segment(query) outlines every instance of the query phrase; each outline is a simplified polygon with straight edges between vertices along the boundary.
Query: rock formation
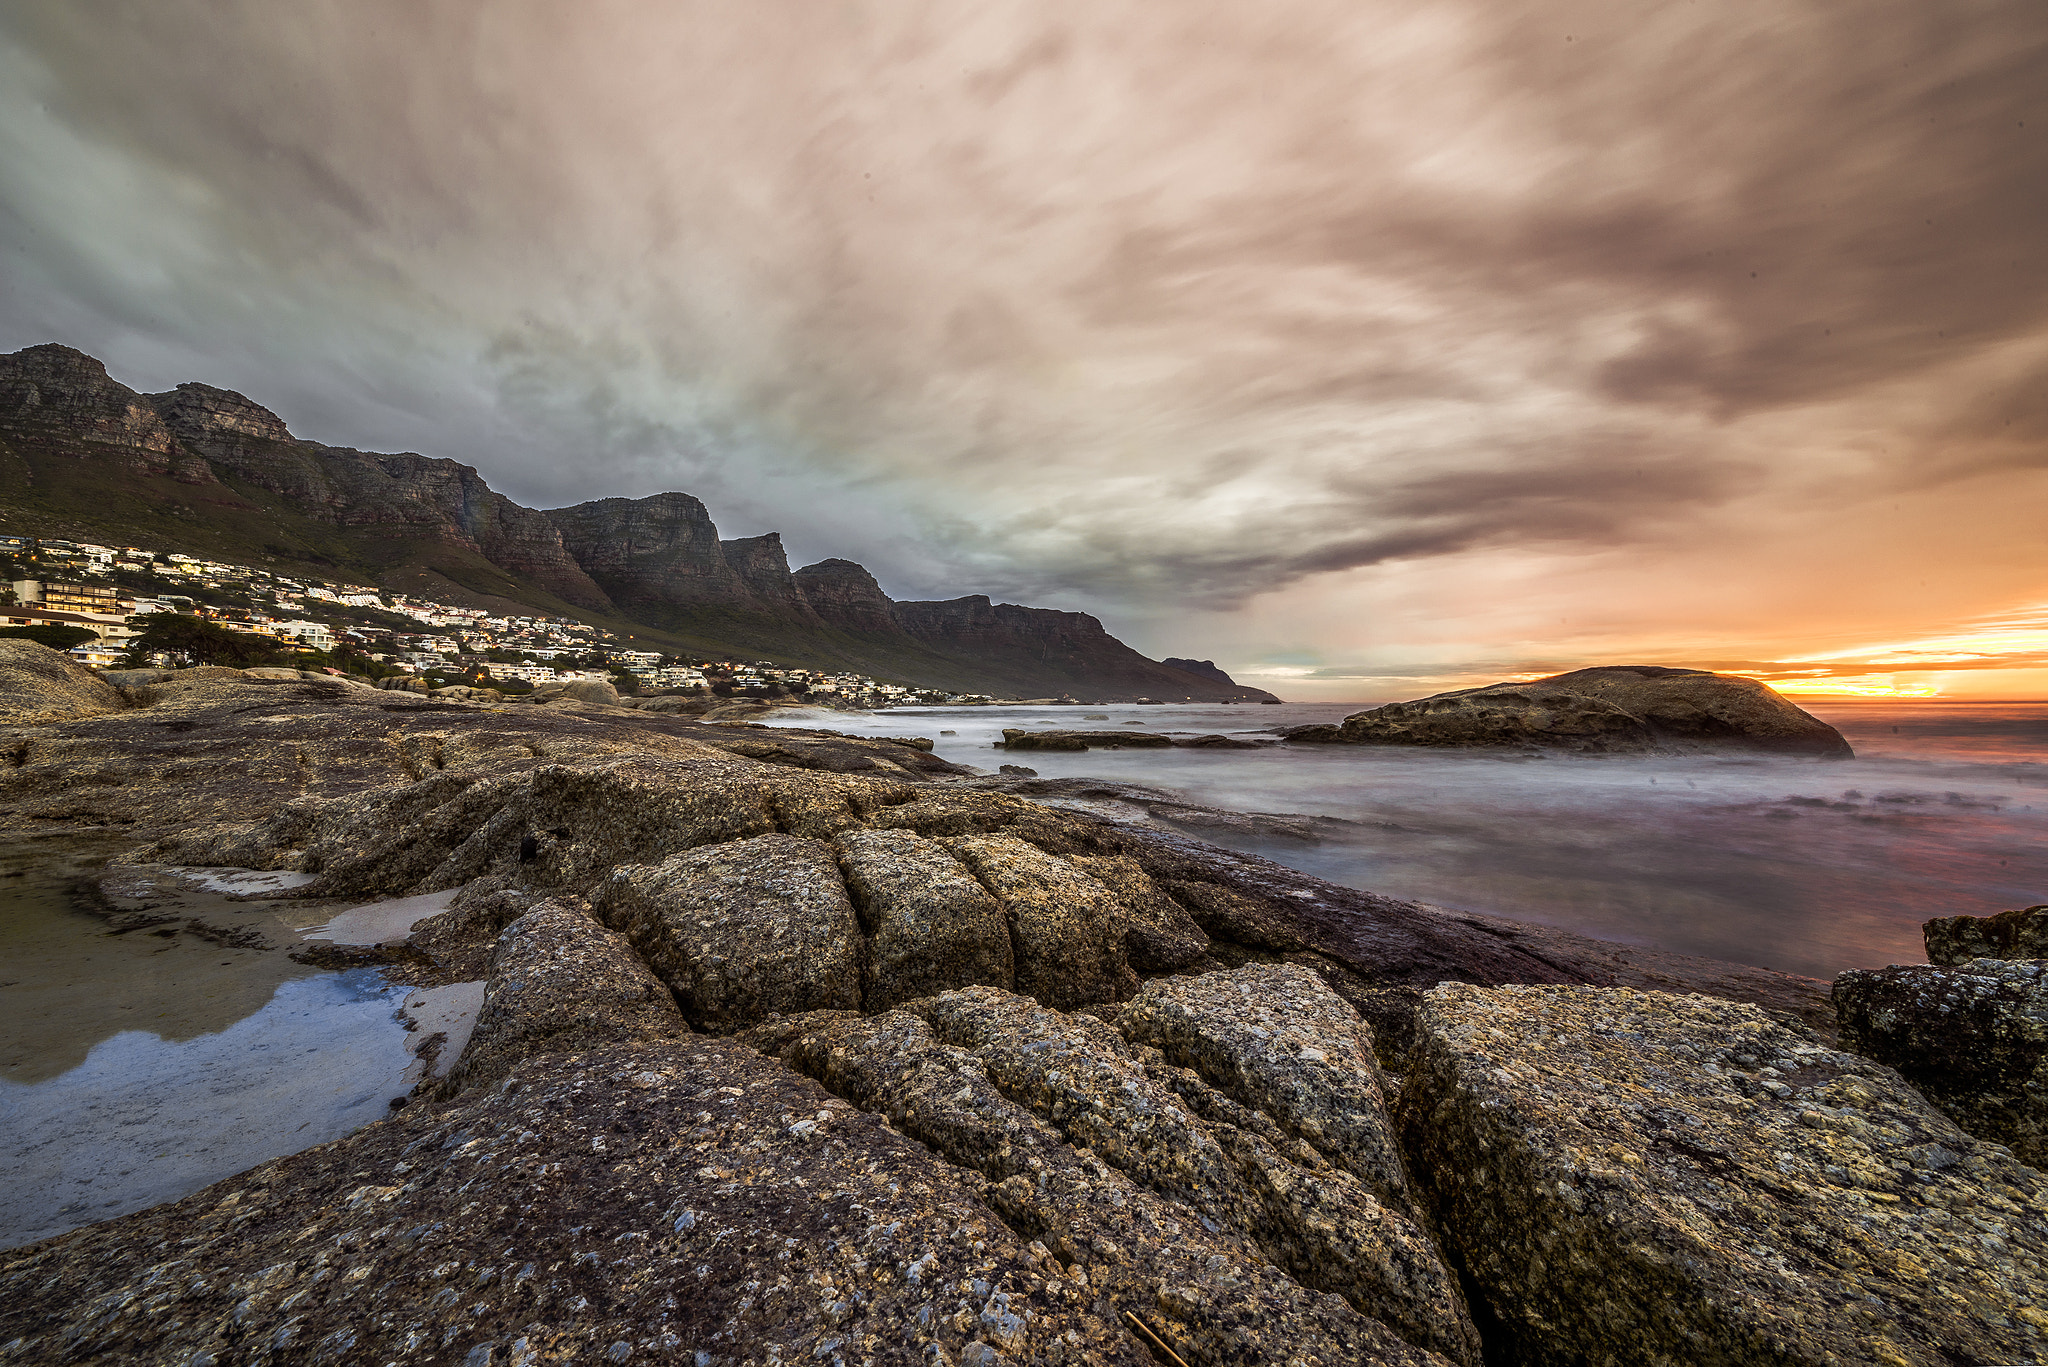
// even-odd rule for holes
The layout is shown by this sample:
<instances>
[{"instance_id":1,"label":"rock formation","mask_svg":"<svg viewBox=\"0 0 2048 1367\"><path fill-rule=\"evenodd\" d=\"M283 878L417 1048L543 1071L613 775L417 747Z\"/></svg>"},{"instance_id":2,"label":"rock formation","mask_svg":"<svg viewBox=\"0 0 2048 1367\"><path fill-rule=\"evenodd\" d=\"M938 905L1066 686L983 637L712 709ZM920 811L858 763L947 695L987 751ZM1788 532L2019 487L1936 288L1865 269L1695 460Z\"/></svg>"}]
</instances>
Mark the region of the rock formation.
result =
<instances>
[{"instance_id":1,"label":"rock formation","mask_svg":"<svg viewBox=\"0 0 2048 1367\"><path fill-rule=\"evenodd\" d=\"M194 382L146 396L111 380L100 361L54 343L0 356L0 505L32 528L337 578L367 580L426 597L506 611L603 614L667 634L678 649L857 671L953 691L1032 697L1072 694L1089 699L1260 699L1271 695L1235 686L1219 671L1184 671L1149 660L1110 636L1092 616L964 598L940 603L892 603L859 565L831 559L792 573L777 533L722 541L703 503L683 493L602 499L541 513L493 492L476 469L451 460L330 447L295 437L278 416L242 394Z\"/></svg>"},{"instance_id":2,"label":"rock formation","mask_svg":"<svg viewBox=\"0 0 2048 1367\"><path fill-rule=\"evenodd\" d=\"M544 513L560 533L569 552L615 604L628 610L729 601L741 592L740 580L722 554L717 532L703 504L687 494L671 493L638 500L609 498Z\"/></svg>"},{"instance_id":3,"label":"rock formation","mask_svg":"<svg viewBox=\"0 0 2048 1367\"><path fill-rule=\"evenodd\" d=\"M898 602L889 598L865 568L849 560L829 559L791 571L778 534L721 540L702 503L685 495L667 494L639 500L607 499L549 512L571 552L619 607L657 625L701 633L724 633L763 652L788 651L795 642L813 660L952 690L1025 697L1070 695L1099 700L1260 700L1272 695L1237 685L1218 669L1180 669L1147 659L1110 635L1090 615L996 603L981 595L936 602Z\"/></svg>"},{"instance_id":4,"label":"rock formation","mask_svg":"<svg viewBox=\"0 0 2048 1367\"><path fill-rule=\"evenodd\" d=\"M603 595L571 557L549 520L492 492L474 469L446 459L365 453L296 439L277 416L239 393L194 383L157 395L141 395L110 379L99 361L66 347L48 344L0 357L0 447L13 465L14 504L34 522L113 540L248 561L288 562L369 577L429 575L438 586L485 594L523 593L553 607L610 608ZM209 485L203 498L178 485Z\"/></svg>"},{"instance_id":5,"label":"rock formation","mask_svg":"<svg viewBox=\"0 0 2048 1367\"><path fill-rule=\"evenodd\" d=\"M206 463L183 450L155 406L148 399L110 379L102 362L66 346L46 343L0 358L0 420L13 435L57 445L74 458L93 449L110 454L125 469L141 475L167 475L190 484L217 483Z\"/></svg>"},{"instance_id":6,"label":"rock formation","mask_svg":"<svg viewBox=\"0 0 2048 1367\"><path fill-rule=\"evenodd\" d=\"M1992 917L1963 916L1931 919L1922 926L1928 960L1934 964L1955 967L1980 958L2017 959L2048 959L2048 905L2036 905L2004 912Z\"/></svg>"},{"instance_id":7,"label":"rock formation","mask_svg":"<svg viewBox=\"0 0 2048 1367\"><path fill-rule=\"evenodd\" d=\"M1161 660L1162 664L1218 682L1234 685L1234 680L1210 660L1197 660L1168 657Z\"/></svg>"},{"instance_id":8,"label":"rock formation","mask_svg":"<svg viewBox=\"0 0 2048 1367\"><path fill-rule=\"evenodd\" d=\"M1165 735L1140 731L1075 731L1055 729L1042 731L1004 728L1004 748L1012 750L1084 751L1094 748L1170 748L1174 742Z\"/></svg>"},{"instance_id":9,"label":"rock formation","mask_svg":"<svg viewBox=\"0 0 2048 1367\"><path fill-rule=\"evenodd\" d=\"M895 606L869 572L859 564L841 559L828 559L795 571L794 579L806 604L824 620L853 633L888 635L901 632L894 610Z\"/></svg>"},{"instance_id":10,"label":"rock formation","mask_svg":"<svg viewBox=\"0 0 2048 1367\"><path fill-rule=\"evenodd\" d=\"M1003 681L1012 696L1070 695L1094 700L1257 701L1273 697L1264 691L1162 665L1144 657L1107 633L1097 619L1087 614L993 603L983 595L936 602L895 603L895 616L908 637L959 662L956 669L971 661Z\"/></svg>"},{"instance_id":11,"label":"rock formation","mask_svg":"<svg viewBox=\"0 0 2048 1367\"><path fill-rule=\"evenodd\" d=\"M1851 758L1854 753L1839 733L1755 680L1698 670L1633 665L1590 668L1524 683L1499 683L1371 709L1346 718L1341 726L1300 727L1286 733L1289 740L1330 743L1451 747L1538 747L1592 753L1679 753L1715 749L1739 749L1827 758Z\"/></svg>"},{"instance_id":12,"label":"rock formation","mask_svg":"<svg viewBox=\"0 0 2048 1367\"><path fill-rule=\"evenodd\" d=\"M0 638L0 678L6 682L0 689L0 725L18 725L91 716L123 709L126 705L119 691L94 671L41 644L18 638Z\"/></svg>"},{"instance_id":13,"label":"rock formation","mask_svg":"<svg viewBox=\"0 0 2048 1367\"><path fill-rule=\"evenodd\" d=\"M2010 1363L2039 1361L2048 1345L2048 1316L2031 1310L2048 1290L2048 1216L2042 1174L1960 1130L1884 1066L1828 1048L1746 1006L1694 996L1543 987L1484 989L1448 983L1428 992L1402 1092L1402 1117L1416 1165L1462 1262L1523 1363ZM1973 1221L1993 1209L2002 1244L1982 1238Z\"/></svg>"},{"instance_id":14,"label":"rock formation","mask_svg":"<svg viewBox=\"0 0 2048 1367\"><path fill-rule=\"evenodd\" d=\"M305 897L458 890L448 910L418 924L390 971L484 981L482 1016L454 1068L390 1118L168 1204L13 1250L0 1259L0 1362L575 1361L1227 1364L1309 1362L1475 1367L1487 1362L2021 1363L2048 1351L2048 1200L2041 1173L1942 1116L1886 1066L1834 1050L1796 1021L1811 983L1665 955L1661 979L1774 1004L1631 990L1647 976L1581 938L1380 898L1104 812L1144 796L1126 786L1091 810L1084 780L971 780L914 744L713 726L606 705L481 706L325 681L196 668L136 679L93 707L0 731L0 825L26 836L96 832L130 882L164 862L305 871ZM0 661L0 696L30 688L28 667Z\"/></svg>"},{"instance_id":15,"label":"rock formation","mask_svg":"<svg viewBox=\"0 0 2048 1367\"><path fill-rule=\"evenodd\" d=\"M1836 979L1833 992L1843 1046L1895 1068L1966 1131L1982 1139L2006 1145L2024 1162L2048 1168L2048 961L1985 958L1954 967L1902 966L1847 972Z\"/></svg>"}]
</instances>

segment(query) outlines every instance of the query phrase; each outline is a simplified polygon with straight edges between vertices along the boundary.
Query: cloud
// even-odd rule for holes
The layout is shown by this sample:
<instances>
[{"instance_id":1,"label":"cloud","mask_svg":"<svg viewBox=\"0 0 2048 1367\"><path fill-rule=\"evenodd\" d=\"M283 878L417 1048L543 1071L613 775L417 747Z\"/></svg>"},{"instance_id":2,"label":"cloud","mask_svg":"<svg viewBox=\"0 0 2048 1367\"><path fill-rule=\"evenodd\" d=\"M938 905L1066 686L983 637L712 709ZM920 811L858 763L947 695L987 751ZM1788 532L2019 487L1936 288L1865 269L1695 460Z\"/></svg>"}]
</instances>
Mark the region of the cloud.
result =
<instances>
[{"instance_id":1,"label":"cloud","mask_svg":"<svg viewBox=\"0 0 2048 1367\"><path fill-rule=\"evenodd\" d=\"M1879 502L1894 493L1968 522L2030 490L2047 451L2048 113L2037 112L2048 15L2034 0L1754 0L1630 10L1566 0L1515 7L1324 0L940 4L321 3L29 0L0 19L0 345L68 340L145 389L196 377L250 392L318 440L460 457L529 504L686 487L738 532L780 526L799 555L862 558L900 596L982 591L1163 624L1197 618L1249 655L1275 602L1428 575L1418 614L1469 611L1470 568L1508 557L1627 561L1642 590L1757 556L1788 566L1822 542L1811 583L1889 582ZM1579 588L1567 618L1611 611L1617 648L1637 587ZM1476 658L1508 658L1499 635L1465 642ZM2048 553L2026 552L2005 573L2039 575Z\"/></svg>"}]
</instances>

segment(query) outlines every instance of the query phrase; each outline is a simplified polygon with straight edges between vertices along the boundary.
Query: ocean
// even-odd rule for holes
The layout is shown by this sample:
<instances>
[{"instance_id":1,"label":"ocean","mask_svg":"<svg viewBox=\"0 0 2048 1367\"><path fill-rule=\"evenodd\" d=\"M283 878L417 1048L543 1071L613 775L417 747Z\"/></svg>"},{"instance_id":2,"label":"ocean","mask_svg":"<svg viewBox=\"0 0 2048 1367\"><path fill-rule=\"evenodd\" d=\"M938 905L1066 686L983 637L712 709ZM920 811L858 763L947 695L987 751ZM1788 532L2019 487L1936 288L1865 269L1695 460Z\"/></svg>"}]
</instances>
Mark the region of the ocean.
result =
<instances>
[{"instance_id":1,"label":"ocean","mask_svg":"<svg viewBox=\"0 0 2048 1367\"><path fill-rule=\"evenodd\" d=\"M1811 703L1807 709L1843 731L1857 758L1829 761L1738 755L1671 757L1530 755L1367 747L1282 746L1267 750L1107 750L1009 753L992 747L1004 727L1116 729L1255 737L1274 728L1341 719L1356 705L914 708L873 714L785 713L774 724L823 726L853 734L931 736L941 757L993 771L1003 762L1022 764L1048 777L1090 776L1164 787L1192 802L1239 810L1308 813L1357 823L1320 845L1201 836L1334 881L1392 896L1567 928L1608 939L1826 978L1849 968L1924 961L1919 925L1931 916L1981 915L2048 901L2048 704L1872 700Z\"/></svg>"}]
</instances>

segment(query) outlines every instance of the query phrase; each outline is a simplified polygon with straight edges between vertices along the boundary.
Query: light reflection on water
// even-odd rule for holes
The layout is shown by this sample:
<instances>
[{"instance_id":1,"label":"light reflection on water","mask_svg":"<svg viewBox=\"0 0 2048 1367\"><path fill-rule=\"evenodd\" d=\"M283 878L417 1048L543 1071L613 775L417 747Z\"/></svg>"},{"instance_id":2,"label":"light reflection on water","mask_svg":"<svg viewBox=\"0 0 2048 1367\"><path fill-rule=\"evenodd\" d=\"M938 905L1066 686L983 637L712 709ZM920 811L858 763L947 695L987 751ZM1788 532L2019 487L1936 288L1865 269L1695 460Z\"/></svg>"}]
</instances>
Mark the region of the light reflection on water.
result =
<instances>
[{"instance_id":1,"label":"light reflection on water","mask_svg":"<svg viewBox=\"0 0 2048 1367\"><path fill-rule=\"evenodd\" d=\"M33 1084L0 1079L0 1158L10 1177L0 1188L0 1249L177 1198L256 1164L330 1140L389 1113L388 1100L405 1089L405 1034L392 1018L398 995L374 972L323 973L283 982L261 1008L214 1033L173 1041L146 1030L124 1030L100 1041L77 1067Z\"/></svg>"},{"instance_id":2,"label":"light reflection on water","mask_svg":"<svg viewBox=\"0 0 2048 1367\"><path fill-rule=\"evenodd\" d=\"M1987 914L2048 899L2048 705L1872 701L1808 705L1848 737L1859 757L1843 762L1730 755L1661 758L1540 756L1368 747L1284 746L1271 751L1110 750L1008 753L990 748L1003 727L1118 729L1228 733L1335 720L1356 709L1339 705L912 709L866 717L843 714L777 718L859 734L932 736L942 757L992 770L1001 762L1021 763L1048 777L1092 776L1168 787L1196 802L1232 809L1331 815L1360 823L1348 838L1313 847L1213 838L1331 880L1377 892L1568 928L1611 939L1824 977L1851 967L1922 960L1919 923L1935 915Z\"/></svg>"}]
</instances>

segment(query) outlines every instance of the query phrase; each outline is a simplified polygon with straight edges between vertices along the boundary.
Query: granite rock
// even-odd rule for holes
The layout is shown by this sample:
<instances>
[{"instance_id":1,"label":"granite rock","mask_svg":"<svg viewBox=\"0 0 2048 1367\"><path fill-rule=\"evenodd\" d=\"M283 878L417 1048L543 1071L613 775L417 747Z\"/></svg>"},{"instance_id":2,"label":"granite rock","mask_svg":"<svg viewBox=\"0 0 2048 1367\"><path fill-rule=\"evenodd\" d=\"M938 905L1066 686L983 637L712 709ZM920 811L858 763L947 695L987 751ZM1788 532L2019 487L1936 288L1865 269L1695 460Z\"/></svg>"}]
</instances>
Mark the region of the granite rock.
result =
<instances>
[{"instance_id":1,"label":"granite rock","mask_svg":"<svg viewBox=\"0 0 2048 1367\"><path fill-rule=\"evenodd\" d=\"M1921 1367L2042 1361L2048 1350L2048 1198L2041 1175L2000 1147L1970 1137L1885 1066L1829 1048L1747 1006L1696 996L1554 987L1481 988L1448 983L1428 992L1402 1092L1402 1119L1419 1177L1435 1201L1453 1249L1502 1334L1504 1358L1526 1364L1883 1363Z\"/></svg>"},{"instance_id":2,"label":"granite rock","mask_svg":"<svg viewBox=\"0 0 2048 1367\"><path fill-rule=\"evenodd\" d=\"M764 834L676 854L656 864L626 865L613 871L591 898L599 918L624 933L670 987L691 1025L715 1033L731 1033L774 1015L860 1006L862 938L832 847L823 841L781 834Z\"/></svg>"},{"instance_id":3,"label":"granite rock","mask_svg":"<svg viewBox=\"0 0 2048 1367\"><path fill-rule=\"evenodd\" d=\"M1304 727L1286 733L1289 740L1328 743L1454 747L1539 747L1593 753L1675 753L1731 749L1832 758L1853 758L1852 750L1838 732L1755 680L1698 670L1632 665L1591 668L1527 682L1505 682L1372 709L1347 717L1340 728Z\"/></svg>"},{"instance_id":4,"label":"granite rock","mask_svg":"<svg viewBox=\"0 0 2048 1367\"><path fill-rule=\"evenodd\" d=\"M1305 1285L1280 1268L1269 1251L1229 1225L1154 1189L1011 1095L978 1051L941 1040L930 1024L907 1008L866 1017L820 1014L757 1031L751 1038L862 1109L874 1112L944 1161L981 1177L983 1201L1017 1234L1047 1248L1064 1285L1080 1287L1102 1309L1135 1314L1189 1366L1262 1363L1377 1363L1393 1367L1447 1362L1336 1295ZM1114 1051L1114 1036L1097 1022L1043 1013L1044 1043L1067 1055L1074 1045L1068 1026L1087 1031L1085 1039ZM1142 1070L1126 1059L1111 1084L1142 1078ZM967 994L993 1005L1005 1000L991 988ZM1185 1133L1202 1125L1175 1104ZM1219 1162L1213 1141L1200 1152L1206 1164ZM1145 1105L1171 1100L1150 1086ZM1214 1192L1210 1204L1228 1205L1228 1193ZM1035 1011L1030 1002L1008 997L1011 1006ZM1082 1115L1075 1128L1094 1133Z\"/></svg>"},{"instance_id":5,"label":"granite rock","mask_svg":"<svg viewBox=\"0 0 2048 1367\"><path fill-rule=\"evenodd\" d=\"M1168 736L1138 731L1082 731L1050 730L1042 731L1005 728L1003 732L1005 748L1009 750L1085 751L1094 748L1170 748L1174 743Z\"/></svg>"},{"instance_id":6,"label":"granite rock","mask_svg":"<svg viewBox=\"0 0 2048 1367\"><path fill-rule=\"evenodd\" d=\"M1016 979L1008 920L1004 908L945 846L900 829L845 831L833 841L847 884L868 937L863 998L867 1010L878 1011L910 999L975 984L1012 988Z\"/></svg>"},{"instance_id":7,"label":"granite rock","mask_svg":"<svg viewBox=\"0 0 2048 1367\"><path fill-rule=\"evenodd\" d=\"M563 700L599 705L616 706L620 704L620 696L615 686L607 680L572 680L565 682L540 685L521 697L521 702L542 703Z\"/></svg>"},{"instance_id":8,"label":"granite rock","mask_svg":"<svg viewBox=\"0 0 2048 1367\"><path fill-rule=\"evenodd\" d=\"M2048 1169L2048 961L1983 958L1956 967L1904 966L1846 972L1835 980L1833 995L1838 1012L1842 1046L1892 1067L1966 1131L1980 1138L2009 1146L2021 1161Z\"/></svg>"},{"instance_id":9,"label":"granite rock","mask_svg":"<svg viewBox=\"0 0 2048 1367\"><path fill-rule=\"evenodd\" d=\"M498 773L443 769L413 784L373 790L351 797L298 799L258 826L170 837L156 848L159 861L293 869L319 874L309 895L416 893L451 888L485 874L510 873L532 886L585 893L620 864L655 862L675 852L789 829L822 838L860 823L860 813L897 795L885 785L749 763L685 745L677 759L630 753Z\"/></svg>"},{"instance_id":10,"label":"granite rock","mask_svg":"<svg viewBox=\"0 0 2048 1367\"><path fill-rule=\"evenodd\" d=\"M0 726L17 726L86 717L122 710L127 704L119 691L89 668L50 647L22 638L0 638L0 715Z\"/></svg>"},{"instance_id":11,"label":"granite rock","mask_svg":"<svg viewBox=\"0 0 2048 1367\"><path fill-rule=\"evenodd\" d=\"M1355 1176L1393 1209L1408 1210L1408 1181L1391 1121L1370 1028L1315 972L1290 964L1251 964L1233 971L1151 981L1114 1019L1126 1040L1159 1048L1169 1062L1190 1069L1236 1101L1270 1116L1285 1132L1308 1142L1327 1160Z\"/></svg>"},{"instance_id":12,"label":"granite rock","mask_svg":"<svg viewBox=\"0 0 2048 1367\"><path fill-rule=\"evenodd\" d=\"M1138 860L1127 855L1075 855L1070 861L1110 890L1117 902L1121 914L1123 955L1131 967L1140 974L1168 972L1198 964L1210 951L1210 940L1185 907L1164 891L1146 872Z\"/></svg>"},{"instance_id":13,"label":"granite rock","mask_svg":"<svg viewBox=\"0 0 2048 1367\"><path fill-rule=\"evenodd\" d=\"M444 1096L493 1082L529 1057L681 1035L688 1029L669 989L657 979L624 938L596 923L587 912L544 900L504 927L490 960L482 1006L465 1049L441 1084Z\"/></svg>"},{"instance_id":14,"label":"granite rock","mask_svg":"<svg viewBox=\"0 0 2048 1367\"><path fill-rule=\"evenodd\" d=\"M1149 1355L1098 1292L1005 1225L978 1199L986 1179L933 1160L926 1148L776 1062L732 1041L690 1037L541 1056L443 1106L415 1106L339 1141L259 1167L183 1200L10 1252L0 1266L0 1363L225 1363L862 1362L897 1364L1036 1362L1052 1367L1146 1367Z\"/></svg>"},{"instance_id":15,"label":"granite rock","mask_svg":"<svg viewBox=\"0 0 2048 1367\"><path fill-rule=\"evenodd\" d=\"M1001 903L1009 922L1018 992L1058 1009L1129 997L1138 982L1123 953L1123 911L1115 895L1099 881L1074 864L1012 835L960 836L945 843Z\"/></svg>"},{"instance_id":16,"label":"granite rock","mask_svg":"<svg viewBox=\"0 0 2048 1367\"><path fill-rule=\"evenodd\" d=\"M1984 917L1962 916L1932 919L1923 924L1923 937L1928 959L1932 964L1955 967L1980 958L2021 960L2048 959L2048 905L2035 905Z\"/></svg>"},{"instance_id":17,"label":"granite rock","mask_svg":"<svg viewBox=\"0 0 2048 1367\"><path fill-rule=\"evenodd\" d=\"M1087 1015L1062 1016L1022 997L977 987L910 1004L905 1009L925 1020L941 1043L969 1051L1000 1092L1142 1186L1191 1210L1207 1228L1231 1231L1312 1288L1340 1295L1357 1310L1386 1324L1411 1342L1461 1362L1476 1362L1479 1346L1451 1272L1442 1264L1428 1235L1397 1208L1388 1207L1348 1174L1321 1163L1311 1151L1289 1153L1254 1124L1231 1124L1221 1107L1188 1104L1183 1095L1193 1079L1169 1081L1143 1048L1132 1049L1112 1025Z\"/></svg>"}]
</instances>

